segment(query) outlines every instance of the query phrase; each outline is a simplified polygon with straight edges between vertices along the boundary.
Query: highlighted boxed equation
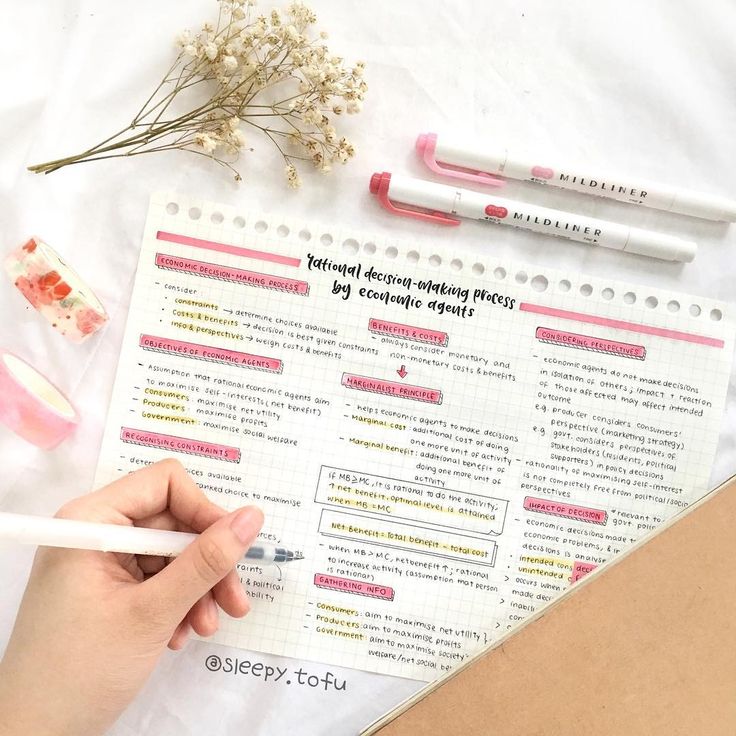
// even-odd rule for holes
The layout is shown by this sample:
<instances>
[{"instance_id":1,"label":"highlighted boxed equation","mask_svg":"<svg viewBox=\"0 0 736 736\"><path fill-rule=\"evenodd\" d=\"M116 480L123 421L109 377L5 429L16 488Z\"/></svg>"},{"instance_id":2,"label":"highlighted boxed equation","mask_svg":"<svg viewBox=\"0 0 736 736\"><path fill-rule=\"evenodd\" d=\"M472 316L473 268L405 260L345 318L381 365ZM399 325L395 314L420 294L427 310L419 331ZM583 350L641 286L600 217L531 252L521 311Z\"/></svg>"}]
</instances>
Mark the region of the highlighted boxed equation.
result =
<instances>
[{"instance_id":1,"label":"highlighted boxed equation","mask_svg":"<svg viewBox=\"0 0 736 736\"><path fill-rule=\"evenodd\" d=\"M336 467L321 466L315 498L316 503L368 512L375 514L471 532L485 534L501 534L504 525L508 504L505 500L374 475L354 472Z\"/></svg>"},{"instance_id":2,"label":"highlighted boxed equation","mask_svg":"<svg viewBox=\"0 0 736 736\"><path fill-rule=\"evenodd\" d=\"M442 392L439 390L382 379L363 376L347 373L343 373L341 384L347 388L429 403L436 404L442 404Z\"/></svg>"},{"instance_id":3,"label":"highlighted boxed equation","mask_svg":"<svg viewBox=\"0 0 736 736\"><path fill-rule=\"evenodd\" d=\"M370 583L365 581L357 580L326 574L317 573L314 576L314 585L317 587L360 595L375 598L392 601L394 598L394 589L390 587Z\"/></svg>"},{"instance_id":4,"label":"highlighted boxed equation","mask_svg":"<svg viewBox=\"0 0 736 736\"><path fill-rule=\"evenodd\" d=\"M415 553L426 554L446 559L489 566L494 566L497 546L493 541L460 534L441 531L385 520L327 510L322 510L318 530L322 535Z\"/></svg>"}]
</instances>

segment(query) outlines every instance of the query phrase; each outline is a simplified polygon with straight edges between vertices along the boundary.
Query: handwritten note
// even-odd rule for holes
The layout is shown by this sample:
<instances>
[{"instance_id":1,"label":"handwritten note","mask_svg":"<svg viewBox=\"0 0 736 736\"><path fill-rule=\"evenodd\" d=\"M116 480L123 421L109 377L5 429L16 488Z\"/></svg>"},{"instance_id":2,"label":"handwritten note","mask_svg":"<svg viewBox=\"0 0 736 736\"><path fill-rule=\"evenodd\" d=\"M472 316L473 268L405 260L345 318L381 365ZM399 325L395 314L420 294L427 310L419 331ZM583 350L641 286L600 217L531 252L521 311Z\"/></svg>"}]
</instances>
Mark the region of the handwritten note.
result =
<instances>
[{"instance_id":1,"label":"handwritten note","mask_svg":"<svg viewBox=\"0 0 736 736\"><path fill-rule=\"evenodd\" d=\"M431 679L487 643L704 492L717 439L733 349L731 308L713 301L478 257L431 246L421 250L362 233L245 213L224 206L158 194L152 201L98 471L100 483L167 456L177 456L212 500L230 508L255 502L267 513L262 538L303 552L305 560L266 570L240 563L239 572L255 605L246 622L225 621L218 640L239 647L419 679Z\"/></svg>"}]
</instances>

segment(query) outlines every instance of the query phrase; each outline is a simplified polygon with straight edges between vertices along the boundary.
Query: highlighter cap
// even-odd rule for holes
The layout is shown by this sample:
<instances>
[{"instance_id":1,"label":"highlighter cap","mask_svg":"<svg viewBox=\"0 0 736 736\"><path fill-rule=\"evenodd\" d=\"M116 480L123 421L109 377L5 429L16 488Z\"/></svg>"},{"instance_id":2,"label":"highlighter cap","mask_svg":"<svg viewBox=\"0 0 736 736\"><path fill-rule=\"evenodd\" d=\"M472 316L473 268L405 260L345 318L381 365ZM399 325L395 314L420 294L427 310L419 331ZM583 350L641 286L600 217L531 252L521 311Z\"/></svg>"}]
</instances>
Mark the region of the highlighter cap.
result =
<instances>
[{"instance_id":1,"label":"highlighter cap","mask_svg":"<svg viewBox=\"0 0 736 736\"><path fill-rule=\"evenodd\" d=\"M388 172L376 172L370 177L369 188L371 194L376 195L380 203L385 209L393 214L423 220L437 224L456 226L460 224L460 220L449 215L444 211L430 207L408 205L406 202L411 202L411 192L406 199L406 187L402 188L402 177L395 177L392 181L392 174ZM414 183L429 189L431 194L437 198L436 188L447 189L447 187L426 182L419 181ZM392 195L397 188L400 192L397 200L393 199ZM435 207L441 207L443 203L439 202ZM404 184L407 179L403 179Z\"/></svg>"},{"instance_id":2,"label":"highlighter cap","mask_svg":"<svg viewBox=\"0 0 736 736\"><path fill-rule=\"evenodd\" d=\"M655 232L631 228L627 242L624 248L625 251L669 261L680 262L692 262L697 254L697 246L695 242Z\"/></svg>"},{"instance_id":3,"label":"highlighter cap","mask_svg":"<svg viewBox=\"0 0 736 736\"><path fill-rule=\"evenodd\" d=\"M736 201L721 196L692 192L686 192L678 190L671 207L671 211L715 221L736 222Z\"/></svg>"},{"instance_id":4,"label":"highlighter cap","mask_svg":"<svg viewBox=\"0 0 736 736\"><path fill-rule=\"evenodd\" d=\"M471 161L468 165L460 164L452 164L442 160L443 156L439 146L437 133L423 133L418 135L415 144L415 148L420 158L431 171L443 177L462 180L497 187L505 185L505 181L497 175L477 168ZM450 146L443 146L445 153L449 152L452 158L464 159L468 154L463 149Z\"/></svg>"}]
</instances>

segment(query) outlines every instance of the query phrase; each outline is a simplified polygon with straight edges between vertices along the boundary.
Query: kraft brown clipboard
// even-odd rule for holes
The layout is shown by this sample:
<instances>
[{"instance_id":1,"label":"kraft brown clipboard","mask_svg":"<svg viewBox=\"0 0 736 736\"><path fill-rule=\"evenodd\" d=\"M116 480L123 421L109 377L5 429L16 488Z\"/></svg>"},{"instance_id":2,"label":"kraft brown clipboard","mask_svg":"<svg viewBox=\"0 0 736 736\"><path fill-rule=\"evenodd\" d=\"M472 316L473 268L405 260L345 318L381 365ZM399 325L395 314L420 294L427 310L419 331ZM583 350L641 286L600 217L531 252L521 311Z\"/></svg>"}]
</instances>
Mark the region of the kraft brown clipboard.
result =
<instances>
[{"instance_id":1,"label":"kraft brown clipboard","mask_svg":"<svg viewBox=\"0 0 736 736\"><path fill-rule=\"evenodd\" d=\"M429 736L433 734L479 736L736 736L736 475L631 548L580 581L501 640L423 690L362 733L384 736Z\"/></svg>"}]
</instances>

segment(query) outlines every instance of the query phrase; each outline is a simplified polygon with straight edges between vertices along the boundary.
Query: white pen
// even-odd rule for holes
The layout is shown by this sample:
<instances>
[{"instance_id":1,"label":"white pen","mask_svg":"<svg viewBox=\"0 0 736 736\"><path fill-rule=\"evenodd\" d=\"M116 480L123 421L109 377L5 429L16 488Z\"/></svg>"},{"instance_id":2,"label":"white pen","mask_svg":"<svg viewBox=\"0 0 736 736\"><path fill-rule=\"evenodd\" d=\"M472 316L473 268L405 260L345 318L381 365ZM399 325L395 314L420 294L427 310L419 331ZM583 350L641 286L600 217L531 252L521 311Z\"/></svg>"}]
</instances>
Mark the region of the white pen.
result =
<instances>
[{"instance_id":1,"label":"white pen","mask_svg":"<svg viewBox=\"0 0 736 736\"><path fill-rule=\"evenodd\" d=\"M387 172L372 174L369 191L377 195L382 205L393 213L448 225L459 225L461 221L451 215L513 226L584 243L671 261L691 262L697 253L697 243L672 236L630 227L577 214L499 198L494 193L487 194L404 176L395 176Z\"/></svg>"},{"instance_id":2,"label":"white pen","mask_svg":"<svg viewBox=\"0 0 736 736\"><path fill-rule=\"evenodd\" d=\"M607 173L593 166L573 167L557 165L545 156L512 152L501 146L470 146L465 142L456 142L430 133L418 135L416 148L420 156L431 170L444 176L498 186L504 183L499 176L553 186L671 212L712 220L736 222L736 201L720 196L691 191L681 188Z\"/></svg>"},{"instance_id":3,"label":"white pen","mask_svg":"<svg viewBox=\"0 0 736 736\"><path fill-rule=\"evenodd\" d=\"M177 556L199 536L193 533L151 529L142 527L127 526L0 512L0 540L34 545L169 557ZM255 544L246 552L243 559L261 566L298 560L303 558L300 554L278 546Z\"/></svg>"}]
</instances>

